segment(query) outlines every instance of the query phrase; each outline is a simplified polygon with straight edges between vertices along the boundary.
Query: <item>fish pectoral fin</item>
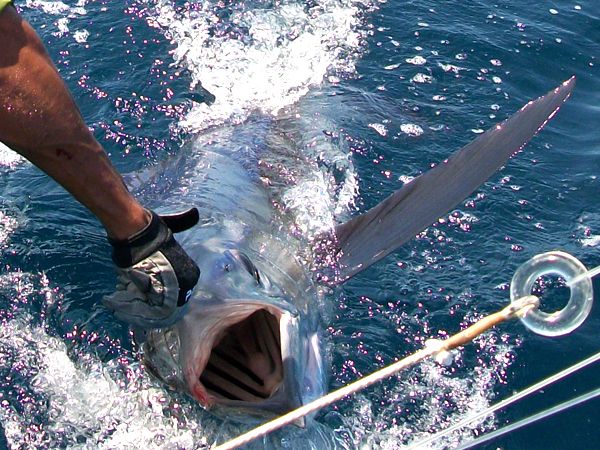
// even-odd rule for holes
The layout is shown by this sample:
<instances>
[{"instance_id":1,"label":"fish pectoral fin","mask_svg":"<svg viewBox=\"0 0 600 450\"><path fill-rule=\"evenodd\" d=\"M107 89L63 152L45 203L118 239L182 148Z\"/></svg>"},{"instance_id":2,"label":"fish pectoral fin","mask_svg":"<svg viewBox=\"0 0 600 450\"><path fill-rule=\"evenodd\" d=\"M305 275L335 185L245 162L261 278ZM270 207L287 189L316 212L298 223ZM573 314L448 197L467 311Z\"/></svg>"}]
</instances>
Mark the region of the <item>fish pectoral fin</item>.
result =
<instances>
[{"instance_id":1,"label":"fish pectoral fin","mask_svg":"<svg viewBox=\"0 0 600 450\"><path fill-rule=\"evenodd\" d=\"M576 83L573 77L542 97L528 103L502 123L495 126L455 153L448 159L411 181L372 209L335 228L335 237L323 236L323 246L327 247L333 241L337 251L338 271L336 281L341 283L383 258L415 236L470 195L495 172L504 165L512 155L520 150L553 116L570 95Z\"/></svg>"}]
</instances>

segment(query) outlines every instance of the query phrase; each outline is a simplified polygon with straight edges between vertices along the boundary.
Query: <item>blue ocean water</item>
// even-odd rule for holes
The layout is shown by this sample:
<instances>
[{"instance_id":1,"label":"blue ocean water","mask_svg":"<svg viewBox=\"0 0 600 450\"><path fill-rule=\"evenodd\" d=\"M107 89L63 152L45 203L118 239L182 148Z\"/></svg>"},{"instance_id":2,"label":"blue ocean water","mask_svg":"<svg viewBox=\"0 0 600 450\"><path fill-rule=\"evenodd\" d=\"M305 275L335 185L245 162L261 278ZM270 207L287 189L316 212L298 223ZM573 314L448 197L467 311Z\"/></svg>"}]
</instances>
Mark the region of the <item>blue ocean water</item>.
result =
<instances>
[{"instance_id":1,"label":"blue ocean water","mask_svg":"<svg viewBox=\"0 0 600 450\"><path fill-rule=\"evenodd\" d=\"M594 1L385 1L208 1L204 2L138 1L21 1L21 12L39 32L88 122L122 173L144 169L179 154L192 136L227 126L247 130L266 122L301 155L304 166L289 165L291 187L281 195L298 228L307 234L372 207L396 189L520 107L575 74L576 92L544 130L498 174L458 207L397 252L349 281L339 292L329 295L325 331L331 389L345 384L419 348L429 337L443 337L506 305L511 275L531 256L557 248L571 253L591 267L599 264L600 215L597 211L600 159L599 106L600 6ZM0 444L10 448L202 448L242 431L241 426L211 417L184 396L168 392L144 373L135 360L127 328L103 309L99 299L113 288L114 276L104 235L96 220L50 180L8 150L0 149L0 241L3 265L0 274L0 418L4 432ZM455 355L450 368L426 363L321 412L310 431L283 430L255 448L398 448L413 443L597 351L600 320L597 305L581 328L563 338L535 336L516 321L489 333ZM487 444L486 448L594 448L600 436L596 400ZM591 368L432 447L447 448L597 387L598 368ZM206 106L207 91L215 95L215 104ZM274 140L249 144L267 146Z\"/></svg>"}]
</instances>

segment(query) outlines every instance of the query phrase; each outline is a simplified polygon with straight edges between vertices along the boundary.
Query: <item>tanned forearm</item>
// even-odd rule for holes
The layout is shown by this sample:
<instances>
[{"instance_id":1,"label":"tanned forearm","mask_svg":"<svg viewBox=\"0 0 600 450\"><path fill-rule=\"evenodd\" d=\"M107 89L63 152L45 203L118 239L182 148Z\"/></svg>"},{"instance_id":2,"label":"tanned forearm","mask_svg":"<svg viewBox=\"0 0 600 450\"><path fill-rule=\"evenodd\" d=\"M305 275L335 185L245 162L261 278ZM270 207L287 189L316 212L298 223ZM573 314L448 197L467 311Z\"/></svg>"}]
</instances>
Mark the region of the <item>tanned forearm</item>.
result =
<instances>
[{"instance_id":1,"label":"tanned forearm","mask_svg":"<svg viewBox=\"0 0 600 450\"><path fill-rule=\"evenodd\" d=\"M0 140L22 155L57 181L100 220L112 238L121 239L128 237L145 226L149 219L148 214L129 192L100 145L95 139L84 122L75 103L36 33L27 22L20 17L14 8L8 7L0 13L0 134Z\"/></svg>"}]
</instances>

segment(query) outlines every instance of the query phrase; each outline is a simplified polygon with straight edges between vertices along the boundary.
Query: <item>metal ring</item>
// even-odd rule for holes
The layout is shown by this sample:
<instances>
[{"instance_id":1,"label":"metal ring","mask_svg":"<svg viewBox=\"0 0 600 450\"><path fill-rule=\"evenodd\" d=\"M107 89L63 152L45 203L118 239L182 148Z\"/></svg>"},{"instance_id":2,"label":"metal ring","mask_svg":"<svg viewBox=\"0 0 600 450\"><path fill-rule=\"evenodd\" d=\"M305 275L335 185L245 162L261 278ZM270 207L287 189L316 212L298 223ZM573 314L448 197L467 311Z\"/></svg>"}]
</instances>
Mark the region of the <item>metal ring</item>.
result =
<instances>
[{"instance_id":1,"label":"metal ring","mask_svg":"<svg viewBox=\"0 0 600 450\"><path fill-rule=\"evenodd\" d=\"M561 310L551 313L546 313L537 308L531 310L520 319L525 326L538 334L546 336L558 336L570 333L585 321L591 310L593 299L592 279L588 276L582 278L570 287L570 297L566 306ZM536 280L542 276L552 274L560 276L568 283L576 277L586 273L587 269L578 259L567 253L557 251L537 255L519 267L512 278L510 290L511 302L514 303L517 299L531 294Z\"/></svg>"}]
</instances>

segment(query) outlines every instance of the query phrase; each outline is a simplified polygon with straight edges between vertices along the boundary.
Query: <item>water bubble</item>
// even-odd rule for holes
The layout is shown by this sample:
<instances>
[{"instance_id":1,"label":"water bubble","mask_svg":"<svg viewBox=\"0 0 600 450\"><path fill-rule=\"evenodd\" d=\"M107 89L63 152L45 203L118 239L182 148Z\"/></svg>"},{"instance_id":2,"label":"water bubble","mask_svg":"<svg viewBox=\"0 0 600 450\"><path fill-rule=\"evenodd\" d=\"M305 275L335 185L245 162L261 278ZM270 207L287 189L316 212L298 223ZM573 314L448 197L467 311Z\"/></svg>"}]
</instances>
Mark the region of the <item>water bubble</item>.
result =
<instances>
[{"instance_id":1,"label":"water bubble","mask_svg":"<svg viewBox=\"0 0 600 450\"><path fill-rule=\"evenodd\" d=\"M412 77L410 81L417 83L430 83L433 81L433 77L429 75L421 73L418 73Z\"/></svg>"},{"instance_id":2,"label":"water bubble","mask_svg":"<svg viewBox=\"0 0 600 450\"><path fill-rule=\"evenodd\" d=\"M423 129L419 126L415 124L402 124L400 127L401 131L406 134L413 137L419 136L423 134Z\"/></svg>"},{"instance_id":3,"label":"water bubble","mask_svg":"<svg viewBox=\"0 0 600 450\"><path fill-rule=\"evenodd\" d=\"M415 65L423 65L427 62L425 58L419 55L418 55L411 58L407 58L406 61L407 63Z\"/></svg>"},{"instance_id":4,"label":"water bubble","mask_svg":"<svg viewBox=\"0 0 600 450\"><path fill-rule=\"evenodd\" d=\"M383 124L377 123L371 123L367 126L373 129L380 135L384 137L387 136L388 132L387 128Z\"/></svg>"}]
</instances>

